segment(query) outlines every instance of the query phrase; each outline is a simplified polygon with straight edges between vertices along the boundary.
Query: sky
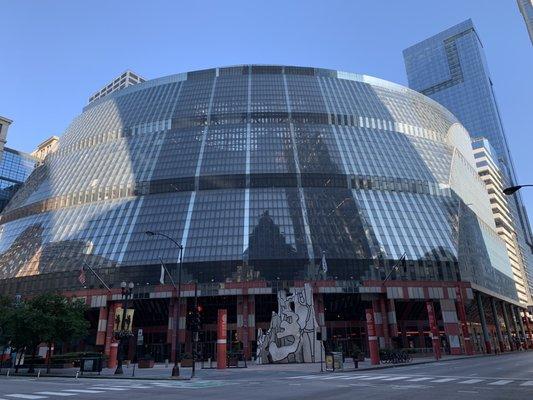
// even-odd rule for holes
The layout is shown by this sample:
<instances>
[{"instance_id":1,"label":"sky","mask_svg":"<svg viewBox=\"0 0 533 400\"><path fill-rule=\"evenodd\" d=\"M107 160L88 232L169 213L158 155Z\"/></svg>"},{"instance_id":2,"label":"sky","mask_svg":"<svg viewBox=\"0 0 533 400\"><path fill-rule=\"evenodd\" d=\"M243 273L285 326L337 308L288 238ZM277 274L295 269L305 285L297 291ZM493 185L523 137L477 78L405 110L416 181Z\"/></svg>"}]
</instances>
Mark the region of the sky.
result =
<instances>
[{"instance_id":1,"label":"sky","mask_svg":"<svg viewBox=\"0 0 533 400\"><path fill-rule=\"evenodd\" d=\"M7 146L29 152L49 136L62 134L72 119L81 112L90 95L129 68L147 79L203 68L251 63L313 66L367 74L402 84L407 83L402 54L403 49L467 18L472 18L483 43L499 106L520 182L533 184L533 49L515 0L350 0L301 0L180 1L48 0L0 0L2 15L0 28L0 114L14 121L9 131ZM533 214L533 188L522 191L531 221Z\"/></svg>"}]
</instances>

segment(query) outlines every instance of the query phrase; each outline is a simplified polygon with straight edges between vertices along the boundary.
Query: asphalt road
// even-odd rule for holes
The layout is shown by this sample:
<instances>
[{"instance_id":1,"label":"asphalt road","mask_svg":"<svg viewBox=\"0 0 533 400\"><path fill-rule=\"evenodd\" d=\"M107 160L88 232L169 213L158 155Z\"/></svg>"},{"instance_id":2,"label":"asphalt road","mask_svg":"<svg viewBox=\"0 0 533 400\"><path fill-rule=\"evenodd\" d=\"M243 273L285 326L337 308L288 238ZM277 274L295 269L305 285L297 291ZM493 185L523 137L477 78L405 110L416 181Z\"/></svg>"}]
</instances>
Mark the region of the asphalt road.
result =
<instances>
[{"instance_id":1,"label":"asphalt road","mask_svg":"<svg viewBox=\"0 0 533 400\"><path fill-rule=\"evenodd\" d=\"M380 370L339 373L317 373L305 374L276 370L276 366L266 371L228 371L213 373L191 381L155 381L100 379L44 378L39 379L19 377L0 377L0 400L25 399L29 400L50 399L94 400L115 398L132 399L249 399L343 399L366 398L375 400L386 399L412 400L417 399L466 399L470 400L481 399L524 399L533 397L533 351L493 357L474 358Z\"/></svg>"}]
</instances>

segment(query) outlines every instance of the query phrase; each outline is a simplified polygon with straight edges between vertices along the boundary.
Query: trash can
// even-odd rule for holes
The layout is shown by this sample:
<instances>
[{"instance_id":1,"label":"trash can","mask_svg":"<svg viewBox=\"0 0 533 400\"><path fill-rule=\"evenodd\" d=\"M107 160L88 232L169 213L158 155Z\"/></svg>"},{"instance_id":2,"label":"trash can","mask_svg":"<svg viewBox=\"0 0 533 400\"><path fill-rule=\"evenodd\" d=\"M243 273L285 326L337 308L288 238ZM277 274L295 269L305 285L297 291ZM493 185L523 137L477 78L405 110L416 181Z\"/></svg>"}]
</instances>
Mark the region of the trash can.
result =
<instances>
[{"instance_id":1,"label":"trash can","mask_svg":"<svg viewBox=\"0 0 533 400\"><path fill-rule=\"evenodd\" d=\"M333 364L333 370L336 371L342 371L343 369L343 353L341 352L332 352Z\"/></svg>"},{"instance_id":2,"label":"trash can","mask_svg":"<svg viewBox=\"0 0 533 400\"><path fill-rule=\"evenodd\" d=\"M102 357L82 357L80 361L80 370L82 373L85 372L96 372L100 373L102 369Z\"/></svg>"}]
</instances>

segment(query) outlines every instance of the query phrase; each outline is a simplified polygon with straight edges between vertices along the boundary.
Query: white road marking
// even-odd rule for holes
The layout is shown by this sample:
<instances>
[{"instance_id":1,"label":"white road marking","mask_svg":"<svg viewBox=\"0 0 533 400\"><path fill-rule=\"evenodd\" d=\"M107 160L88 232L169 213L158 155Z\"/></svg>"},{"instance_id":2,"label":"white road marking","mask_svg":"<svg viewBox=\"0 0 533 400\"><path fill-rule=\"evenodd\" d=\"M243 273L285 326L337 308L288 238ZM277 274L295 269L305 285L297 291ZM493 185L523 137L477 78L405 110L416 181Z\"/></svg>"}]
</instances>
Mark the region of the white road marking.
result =
<instances>
[{"instance_id":1,"label":"white road marking","mask_svg":"<svg viewBox=\"0 0 533 400\"><path fill-rule=\"evenodd\" d=\"M421 377L419 378L409 379L408 382L417 382L421 381L430 380L434 378L432 377Z\"/></svg>"},{"instance_id":2,"label":"white road marking","mask_svg":"<svg viewBox=\"0 0 533 400\"><path fill-rule=\"evenodd\" d=\"M350 376L344 375L338 375L340 376L337 376L323 377L317 379L326 380L339 379L343 378L347 378Z\"/></svg>"},{"instance_id":3,"label":"white road marking","mask_svg":"<svg viewBox=\"0 0 533 400\"><path fill-rule=\"evenodd\" d=\"M514 381L511 380L500 380L493 382L489 383L489 385L505 385Z\"/></svg>"},{"instance_id":4,"label":"white road marking","mask_svg":"<svg viewBox=\"0 0 533 400\"><path fill-rule=\"evenodd\" d=\"M362 379L368 377L368 375L356 375L354 376L353 376L342 378L341 379L345 380L349 380Z\"/></svg>"},{"instance_id":5,"label":"white road marking","mask_svg":"<svg viewBox=\"0 0 533 400\"><path fill-rule=\"evenodd\" d=\"M91 389L102 390L119 391L125 391L129 389L130 388L118 387L106 387L96 386L92 386Z\"/></svg>"},{"instance_id":6,"label":"white road marking","mask_svg":"<svg viewBox=\"0 0 533 400\"><path fill-rule=\"evenodd\" d=\"M42 396L25 394L7 394L6 396L17 398L33 400L34 399L41 399L46 398L46 396Z\"/></svg>"},{"instance_id":7,"label":"white road marking","mask_svg":"<svg viewBox=\"0 0 533 400\"><path fill-rule=\"evenodd\" d=\"M457 379L458 378L444 378L440 379L430 381L433 383L443 383L453 381Z\"/></svg>"},{"instance_id":8,"label":"white road marking","mask_svg":"<svg viewBox=\"0 0 533 400\"><path fill-rule=\"evenodd\" d=\"M387 378L391 376L389 375L385 376L374 376L366 378L362 378L361 380L377 380Z\"/></svg>"},{"instance_id":9,"label":"white road marking","mask_svg":"<svg viewBox=\"0 0 533 400\"><path fill-rule=\"evenodd\" d=\"M385 381L393 381L407 379L411 377L405 376L397 376L395 377L394 377L383 379Z\"/></svg>"},{"instance_id":10,"label":"white road marking","mask_svg":"<svg viewBox=\"0 0 533 400\"><path fill-rule=\"evenodd\" d=\"M527 381L523 383L519 386L533 386L533 381Z\"/></svg>"},{"instance_id":11,"label":"white road marking","mask_svg":"<svg viewBox=\"0 0 533 400\"><path fill-rule=\"evenodd\" d=\"M65 389L61 391L68 392L81 393L85 393L94 394L99 393L103 393L105 392L101 390L97 390L79 389Z\"/></svg>"},{"instance_id":12,"label":"white road marking","mask_svg":"<svg viewBox=\"0 0 533 400\"><path fill-rule=\"evenodd\" d=\"M76 396L76 394L74 393L53 392L49 391L44 391L42 392L35 392L35 394L40 394L44 395L57 396L63 397L70 396Z\"/></svg>"},{"instance_id":13,"label":"white road marking","mask_svg":"<svg viewBox=\"0 0 533 400\"><path fill-rule=\"evenodd\" d=\"M484 379L470 379L468 380L464 380L466 381L457 382L460 384L473 384L478 383L484 381Z\"/></svg>"}]
</instances>

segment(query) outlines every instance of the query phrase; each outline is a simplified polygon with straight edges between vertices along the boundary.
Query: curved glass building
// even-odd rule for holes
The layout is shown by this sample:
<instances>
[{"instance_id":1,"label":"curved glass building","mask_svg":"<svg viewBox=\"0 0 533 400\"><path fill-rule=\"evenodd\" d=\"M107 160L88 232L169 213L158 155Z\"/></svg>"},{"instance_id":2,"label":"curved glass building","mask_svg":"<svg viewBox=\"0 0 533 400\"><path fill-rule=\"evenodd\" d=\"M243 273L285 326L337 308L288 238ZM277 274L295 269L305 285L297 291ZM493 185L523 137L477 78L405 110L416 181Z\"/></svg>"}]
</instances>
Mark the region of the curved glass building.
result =
<instances>
[{"instance_id":1,"label":"curved glass building","mask_svg":"<svg viewBox=\"0 0 533 400\"><path fill-rule=\"evenodd\" d=\"M427 297L427 287L444 289L443 299L452 295L454 285L466 288L465 297L471 296L473 288L513 303L516 293L505 245L497 235L486 188L477 174L469 136L453 115L438 103L408 88L368 76L324 69L286 66L246 65L182 73L136 84L91 102L66 130L56 151L37 168L0 217L0 285L9 293L27 293L46 289L77 290L80 265L89 265L116 288L121 280L131 280L158 291L161 259L174 274L179 251L175 244L163 237L146 235L146 230L166 234L183 245L183 280L209 284L220 291L244 283L267 291L283 281L289 286L305 281L326 282L323 292L371 293L381 282L402 284L409 283ZM89 286L97 289L98 281L88 273ZM396 265L404 253L406 261Z\"/></svg>"}]
</instances>

